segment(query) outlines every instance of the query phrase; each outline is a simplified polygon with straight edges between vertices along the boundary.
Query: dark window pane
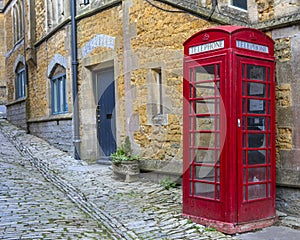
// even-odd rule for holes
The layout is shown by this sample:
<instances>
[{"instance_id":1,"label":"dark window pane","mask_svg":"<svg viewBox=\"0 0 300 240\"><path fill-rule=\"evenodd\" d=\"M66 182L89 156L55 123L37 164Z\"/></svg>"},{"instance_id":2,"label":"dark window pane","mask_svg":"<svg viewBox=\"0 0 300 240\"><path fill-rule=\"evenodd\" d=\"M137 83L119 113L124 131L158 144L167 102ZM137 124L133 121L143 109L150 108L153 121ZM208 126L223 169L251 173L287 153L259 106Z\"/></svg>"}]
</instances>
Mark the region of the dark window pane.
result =
<instances>
[{"instance_id":1,"label":"dark window pane","mask_svg":"<svg viewBox=\"0 0 300 240\"><path fill-rule=\"evenodd\" d=\"M247 0L232 0L232 5L236 7L241 8L245 10L247 10Z\"/></svg>"},{"instance_id":2,"label":"dark window pane","mask_svg":"<svg viewBox=\"0 0 300 240\"><path fill-rule=\"evenodd\" d=\"M254 151L248 151L248 163L249 165L258 164L265 164L266 162L266 151L264 150L257 151L253 150Z\"/></svg>"},{"instance_id":3,"label":"dark window pane","mask_svg":"<svg viewBox=\"0 0 300 240\"><path fill-rule=\"evenodd\" d=\"M247 65L247 78L250 80L260 80L265 81L266 79L266 68L262 66L251 65Z\"/></svg>"}]
</instances>

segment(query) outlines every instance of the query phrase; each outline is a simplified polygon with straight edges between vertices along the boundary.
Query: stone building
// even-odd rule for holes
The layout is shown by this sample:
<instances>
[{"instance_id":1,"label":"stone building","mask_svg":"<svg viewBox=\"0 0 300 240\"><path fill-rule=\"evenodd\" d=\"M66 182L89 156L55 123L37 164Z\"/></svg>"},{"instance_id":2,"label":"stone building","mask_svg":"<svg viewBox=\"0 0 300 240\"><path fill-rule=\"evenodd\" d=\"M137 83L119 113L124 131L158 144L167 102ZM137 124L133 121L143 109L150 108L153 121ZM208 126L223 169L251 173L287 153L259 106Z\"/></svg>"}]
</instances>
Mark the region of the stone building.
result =
<instances>
[{"instance_id":1,"label":"stone building","mask_svg":"<svg viewBox=\"0 0 300 240\"><path fill-rule=\"evenodd\" d=\"M299 90L300 38L299 31L300 11L300 2L296 0L184 0L103 0L77 1L76 14L77 42L72 38L71 15L71 1L63 0L0 0L0 95L7 92L8 119L13 123L42 138L61 149L71 153L78 152L81 158L93 162L100 159L106 161L110 152L114 151L125 137L129 136L134 150L141 158L141 166L143 170L155 170L165 173L180 175L182 162L182 86L183 64L183 42L193 34L201 30L220 25L241 25L261 29L275 40L277 68L277 190L278 208L293 214L300 214L300 151ZM74 74L72 66L78 67L76 84L72 81ZM72 51L75 46L77 53L77 61L72 60ZM75 136L78 124L79 136ZM79 112L73 107L79 105ZM73 93L78 87L78 94ZM76 125L76 117L80 121Z\"/></svg>"},{"instance_id":2,"label":"stone building","mask_svg":"<svg viewBox=\"0 0 300 240\"><path fill-rule=\"evenodd\" d=\"M4 16L5 15L1 14L4 4L3 0L0 0L0 105L5 104L6 102L6 87L5 68L5 47L4 28Z\"/></svg>"}]
</instances>

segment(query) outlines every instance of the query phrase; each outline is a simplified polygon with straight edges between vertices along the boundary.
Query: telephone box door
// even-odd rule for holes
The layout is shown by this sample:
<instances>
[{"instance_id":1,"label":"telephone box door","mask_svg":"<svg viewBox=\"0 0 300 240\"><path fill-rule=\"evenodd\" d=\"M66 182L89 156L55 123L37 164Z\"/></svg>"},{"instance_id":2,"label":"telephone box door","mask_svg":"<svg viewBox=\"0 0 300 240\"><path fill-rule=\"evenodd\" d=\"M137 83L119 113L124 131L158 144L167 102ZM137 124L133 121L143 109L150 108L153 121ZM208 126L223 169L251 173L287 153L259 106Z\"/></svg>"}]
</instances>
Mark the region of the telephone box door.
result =
<instances>
[{"instance_id":1,"label":"telephone box door","mask_svg":"<svg viewBox=\"0 0 300 240\"><path fill-rule=\"evenodd\" d=\"M275 157L274 110L274 101L272 101L274 92L274 77L274 62L262 61L244 57L237 57L239 92L238 115L238 139L238 184L238 223L247 222L257 219L263 219L271 216L275 216L274 209L274 204L275 192L274 185L275 178L274 161Z\"/></svg>"},{"instance_id":2,"label":"telephone box door","mask_svg":"<svg viewBox=\"0 0 300 240\"><path fill-rule=\"evenodd\" d=\"M184 149L184 155L188 157L189 163L185 162L184 181L190 183L185 185L184 192L185 197L183 206L189 206L183 211L192 215L200 215L208 218L219 219L223 219L224 214L223 203L223 186L220 180L224 170L221 166L222 159L221 154L226 132L223 130L227 127L224 121L226 120L222 95L223 95L225 72L225 57L223 56L199 61L192 61L186 64L185 93L184 121L190 125L184 125L184 137L188 140ZM200 208L199 205L204 206Z\"/></svg>"}]
</instances>

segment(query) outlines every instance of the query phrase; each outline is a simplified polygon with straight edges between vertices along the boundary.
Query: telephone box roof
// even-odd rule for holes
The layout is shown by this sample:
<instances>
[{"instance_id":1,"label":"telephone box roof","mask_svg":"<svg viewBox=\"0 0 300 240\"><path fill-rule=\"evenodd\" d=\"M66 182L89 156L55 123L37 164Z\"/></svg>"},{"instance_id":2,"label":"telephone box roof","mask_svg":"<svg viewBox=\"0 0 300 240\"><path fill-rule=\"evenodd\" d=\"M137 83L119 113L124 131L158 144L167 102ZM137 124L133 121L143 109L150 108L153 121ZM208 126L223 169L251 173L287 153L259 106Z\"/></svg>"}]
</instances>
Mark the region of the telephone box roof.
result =
<instances>
[{"instance_id":1,"label":"telephone box roof","mask_svg":"<svg viewBox=\"0 0 300 240\"><path fill-rule=\"evenodd\" d=\"M222 25L224 26L219 26L206 29L198 32L194 34L183 43L183 45L186 45L189 41L193 39L199 35L205 33L214 32L218 32L218 31L232 35L238 32L247 31L252 30L250 31L255 32L257 33L255 34L262 35L266 38L266 37L273 42L274 42L273 39L268 36L263 32L257 29L242 26L226 25Z\"/></svg>"}]
</instances>

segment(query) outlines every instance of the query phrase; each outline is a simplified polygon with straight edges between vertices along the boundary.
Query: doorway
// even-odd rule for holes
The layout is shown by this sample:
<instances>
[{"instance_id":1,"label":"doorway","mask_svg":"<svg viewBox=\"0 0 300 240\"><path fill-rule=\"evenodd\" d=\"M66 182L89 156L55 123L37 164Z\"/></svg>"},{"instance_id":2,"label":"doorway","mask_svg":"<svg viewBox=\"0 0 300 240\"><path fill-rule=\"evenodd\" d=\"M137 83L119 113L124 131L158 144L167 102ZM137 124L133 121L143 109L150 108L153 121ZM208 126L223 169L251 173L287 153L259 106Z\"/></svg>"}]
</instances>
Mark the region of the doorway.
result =
<instances>
[{"instance_id":1,"label":"doorway","mask_svg":"<svg viewBox=\"0 0 300 240\"><path fill-rule=\"evenodd\" d=\"M101 69L95 73L96 78L97 94L96 120L97 122L97 135L98 141L100 148L100 161L110 161L110 154L116 151L116 130L115 107L115 92L114 71L114 67L109 67L111 68Z\"/></svg>"}]
</instances>

